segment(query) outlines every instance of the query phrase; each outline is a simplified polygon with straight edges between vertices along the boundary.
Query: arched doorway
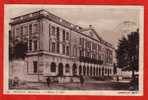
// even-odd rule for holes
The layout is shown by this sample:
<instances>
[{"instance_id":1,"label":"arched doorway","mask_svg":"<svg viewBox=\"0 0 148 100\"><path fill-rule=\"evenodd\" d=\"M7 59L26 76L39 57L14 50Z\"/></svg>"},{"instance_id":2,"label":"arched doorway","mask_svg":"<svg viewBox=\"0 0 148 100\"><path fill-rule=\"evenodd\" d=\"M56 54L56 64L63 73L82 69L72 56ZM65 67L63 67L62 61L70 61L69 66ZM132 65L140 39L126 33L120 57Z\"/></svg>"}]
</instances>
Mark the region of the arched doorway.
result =
<instances>
[{"instance_id":1,"label":"arched doorway","mask_svg":"<svg viewBox=\"0 0 148 100\"><path fill-rule=\"evenodd\" d=\"M96 75L98 78L98 66L96 69Z\"/></svg>"},{"instance_id":2,"label":"arched doorway","mask_svg":"<svg viewBox=\"0 0 148 100\"><path fill-rule=\"evenodd\" d=\"M59 63L58 68L58 74L59 76L63 76L63 64L61 63Z\"/></svg>"},{"instance_id":3,"label":"arched doorway","mask_svg":"<svg viewBox=\"0 0 148 100\"><path fill-rule=\"evenodd\" d=\"M73 76L76 76L77 74L77 68L76 64L73 64L72 68L73 72Z\"/></svg>"},{"instance_id":4,"label":"arched doorway","mask_svg":"<svg viewBox=\"0 0 148 100\"><path fill-rule=\"evenodd\" d=\"M82 66L80 64L79 69L79 74L81 77L82 73Z\"/></svg>"},{"instance_id":5,"label":"arched doorway","mask_svg":"<svg viewBox=\"0 0 148 100\"><path fill-rule=\"evenodd\" d=\"M110 69L108 69L108 77L110 73Z\"/></svg>"},{"instance_id":6,"label":"arched doorway","mask_svg":"<svg viewBox=\"0 0 148 100\"><path fill-rule=\"evenodd\" d=\"M90 68L90 76L92 76L92 65Z\"/></svg>"},{"instance_id":7,"label":"arched doorway","mask_svg":"<svg viewBox=\"0 0 148 100\"><path fill-rule=\"evenodd\" d=\"M87 66L87 76L89 76L89 66Z\"/></svg>"},{"instance_id":8,"label":"arched doorway","mask_svg":"<svg viewBox=\"0 0 148 100\"><path fill-rule=\"evenodd\" d=\"M102 69L102 76L104 76L104 66Z\"/></svg>"},{"instance_id":9,"label":"arched doorway","mask_svg":"<svg viewBox=\"0 0 148 100\"><path fill-rule=\"evenodd\" d=\"M98 73L100 77L101 75L101 68L99 68L99 73Z\"/></svg>"},{"instance_id":10,"label":"arched doorway","mask_svg":"<svg viewBox=\"0 0 148 100\"><path fill-rule=\"evenodd\" d=\"M86 68L87 67L83 66L83 73L84 77L86 73Z\"/></svg>"},{"instance_id":11,"label":"arched doorway","mask_svg":"<svg viewBox=\"0 0 148 100\"><path fill-rule=\"evenodd\" d=\"M70 72L70 68L69 64L66 64L65 67L65 72L68 73Z\"/></svg>"},{"instance_id":12,"label":"arched doorway","mask_svg":"<svg viewBox=\"0 0 148 100\"><path fill-rule=\"evenodd\" d=\"M96 68L94 66L93 71L93 75L95 78L96 72Z\"/></svg>"}]
</instances>

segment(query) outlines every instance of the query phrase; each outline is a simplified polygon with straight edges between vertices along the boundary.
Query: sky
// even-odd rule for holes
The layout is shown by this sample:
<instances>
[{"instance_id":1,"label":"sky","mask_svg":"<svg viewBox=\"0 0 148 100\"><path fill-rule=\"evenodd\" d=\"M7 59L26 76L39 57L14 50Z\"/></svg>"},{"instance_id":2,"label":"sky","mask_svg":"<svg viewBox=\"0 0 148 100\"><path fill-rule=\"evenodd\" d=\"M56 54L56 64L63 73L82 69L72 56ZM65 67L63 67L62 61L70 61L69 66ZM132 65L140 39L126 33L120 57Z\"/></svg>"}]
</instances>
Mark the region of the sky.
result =
<instances>
[{"instance_id":1,"label":"sky","mask_svg":"<svg viewBox=\"0 0 148 100\"><path fill-rule=\"evenodd\" d=\"M141 27L141 20L140 20L143 8L144 7L138 6L111 6L91 5L16 5L8 4L10 5L5 5L5 13L6 27L9 28L9 26L8 24L10 20L10 18L16 17L20 15L25 14L42 9L44 9L66 20L76 25L86 28L90 25L91 25L94 27L98 34L100 36L106 41L112 44L116 48L118 44L119 39L120 39L130 33L129 32L129 31L125 33L124 29L125 30L136 30L137 27ZM129 23L124 23L124 22L128 22Z\"/></svg>"}]
</instances>

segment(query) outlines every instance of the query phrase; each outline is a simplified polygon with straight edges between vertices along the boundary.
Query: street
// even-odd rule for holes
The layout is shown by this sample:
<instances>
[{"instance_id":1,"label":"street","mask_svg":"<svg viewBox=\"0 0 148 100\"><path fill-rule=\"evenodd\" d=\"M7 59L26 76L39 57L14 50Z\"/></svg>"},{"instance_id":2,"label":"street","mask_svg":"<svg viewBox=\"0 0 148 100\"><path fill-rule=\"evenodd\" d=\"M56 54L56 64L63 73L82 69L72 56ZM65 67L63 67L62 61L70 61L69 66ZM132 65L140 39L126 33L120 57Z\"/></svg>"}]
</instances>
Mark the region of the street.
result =
<instances>
[{"instance_id":1,"label":"street","mask_svg":"<svg viewBox=\"0 0 148 100\"><path fill-rule=\"evenodd\" d=\"M85 82L83 85L79 83L51 83L48 87L47 83L27 83L23 85L21 85L14 87L10 87L10 89L17 89L22 90L20 89L33 90L129 90L130 85L129 82L123 82L119 81L121 82L107 81L87 81L89 82Z\"/></svg>"}]
</instances>

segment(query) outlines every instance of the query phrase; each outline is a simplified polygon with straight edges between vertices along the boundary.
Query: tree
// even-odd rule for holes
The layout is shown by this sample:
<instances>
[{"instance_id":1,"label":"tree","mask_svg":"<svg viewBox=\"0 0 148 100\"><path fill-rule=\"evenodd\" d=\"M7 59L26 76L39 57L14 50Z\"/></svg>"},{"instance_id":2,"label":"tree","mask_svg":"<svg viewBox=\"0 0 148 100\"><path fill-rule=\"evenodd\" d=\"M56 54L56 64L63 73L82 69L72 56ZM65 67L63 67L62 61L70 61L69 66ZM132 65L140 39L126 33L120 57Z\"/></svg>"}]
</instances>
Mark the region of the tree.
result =
<instances>
[{"instance_id":1,"label":"tree","mask_svg":"<svg viewBox=\"0 0 148 100\"><path fill-rule=\"evenodd\" d=\"M127 60L128 56L128 41L124 36L120 41L119 39L119 43L118 48L116 52L117 52L117 64L119 68L122 68L128 65L128 58Z\"/></svg>"},{"instance_id":2,"label":"tree","mask_svg":"<svg viewBox=\"0 0 148 100\"><path fill-rule=\"evenodd\" d=\"M117 66L125 70L132 70L132 74L134 77L134 72L139 70L138 65L139 67L139 62L138 64L139 60L139 30L138 28L136 32L131 32L128 36L127 34L127 38L125 37L123 37L120 41L119 39L119 43L117 51L116 50L117 56Z\"/></svg>"},{"instance_id":3,"label":"tree","mask_svg":"<svg viewBox=\"0 0 148 100\"><path fill-rule=\"evenodd\" d=\"M129 47L128 49L129 57L129 63L130 61L129 66L130 66L132 71L132 75L134 76L134 71L138 71L139 69L139 31L137 28L137 32L133 32L129 35L128 36L128 41L129 45L128 43Z\"/></svg>"}]
</instances>

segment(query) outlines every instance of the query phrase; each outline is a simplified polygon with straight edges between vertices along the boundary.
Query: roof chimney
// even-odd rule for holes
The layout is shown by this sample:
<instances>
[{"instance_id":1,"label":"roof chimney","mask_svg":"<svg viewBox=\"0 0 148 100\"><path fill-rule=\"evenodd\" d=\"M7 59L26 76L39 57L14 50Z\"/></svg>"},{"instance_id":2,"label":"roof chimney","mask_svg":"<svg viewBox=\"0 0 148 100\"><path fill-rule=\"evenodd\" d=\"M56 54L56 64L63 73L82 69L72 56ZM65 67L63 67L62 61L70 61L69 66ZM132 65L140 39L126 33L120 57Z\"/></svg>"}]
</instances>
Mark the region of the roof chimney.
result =
<instances>
[{"instance_id":1,"label":"roof chimney","mask_svg":"<svg viewBox=\"0 0 148 100\"><path fill-rule=\"evenodd\" d=\"M89 29L93 29L93 26L91 25L89 25Z\"/></svg>"},{"instance_id":2,"label":"roof chimney","mask_svg":"<svg viewBox=\"0 0 148 100\"><path fill-rule=\"evenodd\" d=\"M89 25L89 28L93 27L91 26L93 25Z\"/></svg>"}]
</instances>

